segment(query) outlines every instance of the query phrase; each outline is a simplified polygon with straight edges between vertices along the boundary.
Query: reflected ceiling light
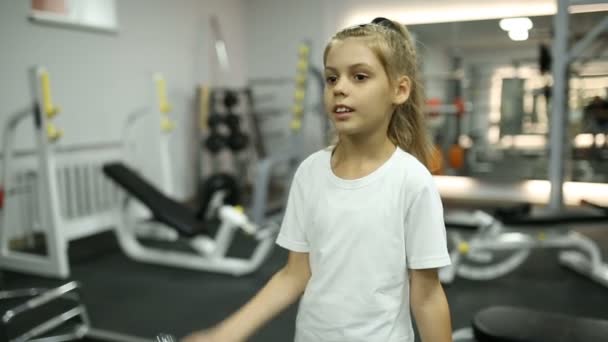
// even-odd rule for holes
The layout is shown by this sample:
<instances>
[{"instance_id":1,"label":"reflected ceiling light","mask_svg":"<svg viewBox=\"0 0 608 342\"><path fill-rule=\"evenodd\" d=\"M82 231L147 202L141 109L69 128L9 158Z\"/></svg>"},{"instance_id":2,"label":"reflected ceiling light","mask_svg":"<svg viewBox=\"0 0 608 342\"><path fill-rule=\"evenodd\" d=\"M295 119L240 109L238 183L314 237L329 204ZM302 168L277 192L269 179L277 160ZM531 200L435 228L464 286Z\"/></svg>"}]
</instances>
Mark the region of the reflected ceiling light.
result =
<instances>
[{"instance_id":1,"label":"reflected ceiling light","mask_svg":"<svg viewBox=\"0 0 608 342\"><path fill-rule=\"evenodd\" d=\"M524 41L528 39L529 38L529 34L528 30L509 30L508 33L509 38L514 41Z\"/></svg>"},{"instance_id":2,"label":"reflected ceiling light","mask_svg":"<svg viewBox=\"0 0 608 342\"><path fill-rule=\"evenodd\" d=\"M462 1L452 5L449 1L427 2L423 5L371 5L351 10L338 24L337 29L369 22L376 17L387 17L407 25L483 20L516 17L546 16L556 14L557 10L556 0L512 0L508 2L504 1ZM571 5L569 8L570 13L581 13L603 11L608 11L608 4L604 3Z\"/></svg>"},{"instance_id":3,"label":"reflected ceiling light","mask_svg":"<svg viewBox=\"0 0 608 342\"><path fill-rule=\"evenodd\" d=\"M524 134L519 134L514 136L513 137L513 147L521 149L541 149L547 146L546 138L544 135Z\"/></svg>"},{"instance_id":4,"label":"reflected ceiling light","mask_svg":"<svg viewBox=\"0 0 608 342\"><path fill-rule=\"evenodd\" d=\"M473 146L473 142L471 138L467 135L461 134L458 139L458 144L462 147L467 149L472 147Z\"/></svg>"},{"instance_id":5,"label":"reflected ceiling light","mask_svg":"<svg viewBox=\"0 0 608 342\"><path fill-rule=\"evenodd\" d=\"M592 146L594 142L594 138L593 134L579 134L575 136L574 141L574 146L577 148L588 148Z\"/></svg>"},{"instance_id":6,"label":"reflected ceiling light","mask_svg":"<svg viewBox=\"0 0 608 342\"><path fill-rule=\"evenodd\" d=\"M351 10L338 25L343 27L355 25L371 21L375 17L382 16L390 18L406 25L469 21L508 18L550 15L555 14L557 8L555 0L513 0L508 2L479 1L459 2L452 3L448 1L436 2L428 2L423 5L375 5L363 6Z\"/></svg>"},{"instance_id":7,"label":"reflected ceiling light","mask_svg":"<svg viewBox=\"0 0 608 342\"><path fill-rule=\"evenodd\" d=\"M606 134L600 134L602 133L595 135L595 144L598 146L602 146L606 144L607 139L608 139Z\"/></svg>"},{"instance_id":8,"label":"reflected ceiling light","mask_svg":"<svg viewBox=\"0 0 608 342\"><path fill-rule=\"evenodd\" d=\"M519 31L525 30L525 31L529 30L533 27L533 23L529 18L525 17L518 18L509 18L501 19L499 23L500 28L505 31L510 31L514 30Z\"/></svg>"},{"instance_id":9,"label":"reflected ceiling light","mask_svg":"<svg viewBox=\"0 0 608 342\"><path fill-rule=\"evenodd\" d=\"M529 18L525 17L521 17L517 18L506 18L500 20L499 25L502 30L507 31L510 39L514 41L524 41L528 39L529 35L529 30L533 27L533 23Z\"/></svg>"}]
</instances>

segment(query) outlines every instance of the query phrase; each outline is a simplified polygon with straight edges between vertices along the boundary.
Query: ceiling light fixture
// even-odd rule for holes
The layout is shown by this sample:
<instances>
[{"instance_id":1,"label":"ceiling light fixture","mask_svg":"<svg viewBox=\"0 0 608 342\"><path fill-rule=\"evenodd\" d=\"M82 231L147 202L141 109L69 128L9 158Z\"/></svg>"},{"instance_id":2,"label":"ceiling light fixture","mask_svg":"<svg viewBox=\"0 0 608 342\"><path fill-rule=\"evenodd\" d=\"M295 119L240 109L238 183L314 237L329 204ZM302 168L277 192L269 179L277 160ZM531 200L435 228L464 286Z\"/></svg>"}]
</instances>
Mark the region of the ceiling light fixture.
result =
<instances>
[{"instance_id":1,"label":"ceiling light fixture","mask_svg":"<svg viewBox=\"0 0 608 342\"><path fill-rule=\"evenodd\" d=\"M514 41L524 41L528 39L529 35L529 30L533 28L533 23L529 18L525 17L521 17L517 18L506 18L500 20L499 25L502 30L507 31L510 39Z\"/></svg>"}]
</instances>

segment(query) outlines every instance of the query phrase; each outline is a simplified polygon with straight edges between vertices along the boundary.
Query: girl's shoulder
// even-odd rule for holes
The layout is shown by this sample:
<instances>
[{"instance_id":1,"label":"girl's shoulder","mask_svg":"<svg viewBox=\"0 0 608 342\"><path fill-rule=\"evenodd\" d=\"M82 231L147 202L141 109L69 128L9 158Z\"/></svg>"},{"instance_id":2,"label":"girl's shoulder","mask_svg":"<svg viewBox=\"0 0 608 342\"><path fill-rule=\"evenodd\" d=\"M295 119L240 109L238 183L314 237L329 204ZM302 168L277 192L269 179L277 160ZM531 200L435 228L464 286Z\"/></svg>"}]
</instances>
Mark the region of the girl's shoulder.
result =
<instances>
[{"instance_id":1,"label":"girl's shoulder","mask_svg":"<svg viewBox=\"0 0 608 342\"><path fill-rule=\"evenodd\" d=\"M312 175L317 173L325 167L331 155L332 148L331 146L319 150L308 155L305 159L301 161L297 168L295 175L298 178L303 178L311 177Z\"/></svg>"},{"instance_id":2,"label":"girl's shoulder","mask_svg":"<svg viewBox=\"0 0 608 342\"><path fill-rule=\"evenodd\" d=\"M422 177L430 177L431 174L426 166L415 157L411 154L405 151L400 148L399 147L396 156L397 163L400 167L408 170L408 172Z\"/></svg>"},{"instance_id":3,"label":"girl's shoulder","mask_svg":"<svg viewBox=\"0 0 608 342\"><path fill-rule=\"evenodd\" d=\"M399 148L396 158L395 167L399 170L393 174L398 176L408 188L415 187L424 187L434 183L432 175L426 166L411 154Z\"/></svg>"}]
</instances>

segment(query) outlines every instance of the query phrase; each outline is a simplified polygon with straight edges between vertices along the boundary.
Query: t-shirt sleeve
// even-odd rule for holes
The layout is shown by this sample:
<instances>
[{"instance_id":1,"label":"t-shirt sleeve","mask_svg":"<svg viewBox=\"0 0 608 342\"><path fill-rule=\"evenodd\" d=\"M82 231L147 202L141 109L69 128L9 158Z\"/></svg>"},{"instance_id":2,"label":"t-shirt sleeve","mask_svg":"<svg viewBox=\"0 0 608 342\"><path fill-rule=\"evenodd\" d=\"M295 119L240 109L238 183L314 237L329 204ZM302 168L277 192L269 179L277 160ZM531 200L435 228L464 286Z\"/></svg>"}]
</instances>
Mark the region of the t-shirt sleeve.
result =
<instances>
[{"instance_id":1,"label":"t-shirt sleeve","mask_svg":"<svg viewBox=\"0 0 608 342\"><path fill-rule=\"evenodd\" d=\"M305 216L306 203L304 190L301 184L300 173L296 172L290 188L287 204L281 226L276 243L280 246L295 252L309 252L309 244L305 233L306 223Z\"/></svg>"},{"instance_id":2,"label":"t-shirt sleeve","mask_svg":"<svg viewBox=\"0 0 608 342\"><path fill-rule=\"evenodd\" d=\"M443 208L440 196L438 191L430 174L414 198L406 212L405 229L405 236L407 267L411 269L418 269L437 268L446 266L451 263L448 251L445 225L443 217Z\"/></svg>"}]
</instances>

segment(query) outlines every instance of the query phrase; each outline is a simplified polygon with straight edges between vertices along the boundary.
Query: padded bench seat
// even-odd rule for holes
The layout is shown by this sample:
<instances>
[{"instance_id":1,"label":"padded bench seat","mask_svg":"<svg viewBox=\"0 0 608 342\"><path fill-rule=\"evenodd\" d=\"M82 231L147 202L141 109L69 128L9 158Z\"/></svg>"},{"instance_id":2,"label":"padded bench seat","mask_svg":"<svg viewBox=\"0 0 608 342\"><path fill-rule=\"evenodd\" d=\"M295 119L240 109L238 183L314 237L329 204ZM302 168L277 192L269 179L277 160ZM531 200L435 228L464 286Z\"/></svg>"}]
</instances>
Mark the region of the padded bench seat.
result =
<instances>
[{"instance_id":1,"label":"padded bench seat","mask_svg":"<svg viewBox=\"0 0 608 342\"><path fill-rule=\"evenodd\" d=\"M480 342L592 342L608 341L608 320L595 319L572 316L563 314L542 312L524 308L500 306L485 309L476 314L473 320L473 329L476 340Z\"/></svg>"},{"instance_id":2,"label":"padded bench seat","mask_svg":"<svg viewBox=\"0 0 608 342\"><path fill-rule=\"evenodd\" d=\"M194 211L168 197L147 181L136 172L120 162L115 162L103 165L103 171L105 175L111 179L126 191L129 195L134 197L148 207L156 220L165 224L173 228L182 236L190 237L207 233L206 224L197 219Z\"/></svg>"}]
</instances>

